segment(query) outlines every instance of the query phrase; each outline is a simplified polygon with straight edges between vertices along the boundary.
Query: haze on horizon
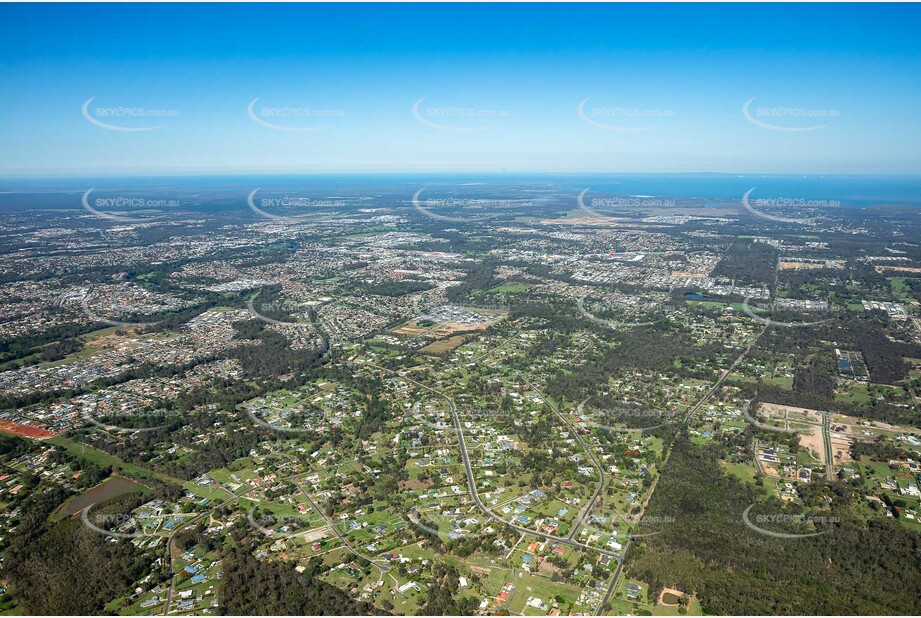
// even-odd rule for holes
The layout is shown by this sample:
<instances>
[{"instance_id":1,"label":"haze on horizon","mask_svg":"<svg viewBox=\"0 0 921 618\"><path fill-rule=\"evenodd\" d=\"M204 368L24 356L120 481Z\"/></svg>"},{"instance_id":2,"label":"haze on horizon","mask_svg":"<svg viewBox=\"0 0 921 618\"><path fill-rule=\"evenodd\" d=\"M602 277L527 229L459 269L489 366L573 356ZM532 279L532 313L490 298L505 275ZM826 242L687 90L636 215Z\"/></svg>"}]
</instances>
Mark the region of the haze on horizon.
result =
<instances>
[{"instance_id":1,"label":"haze on horizon","mask_svg":"<svg viewBox=\"0 0 921 618\"><path fill-rule=\"evenodd\" d=\"M431 172L707 172L813 174L921 174L919 100L921 43L915 31L921 9L913 5L632 6L624 5L443 5L255 6L149 5L45 6L4 5L0 14L8 27L0 47L0 106L0 176L225 173Z\"/></svg>"}]
</instances>

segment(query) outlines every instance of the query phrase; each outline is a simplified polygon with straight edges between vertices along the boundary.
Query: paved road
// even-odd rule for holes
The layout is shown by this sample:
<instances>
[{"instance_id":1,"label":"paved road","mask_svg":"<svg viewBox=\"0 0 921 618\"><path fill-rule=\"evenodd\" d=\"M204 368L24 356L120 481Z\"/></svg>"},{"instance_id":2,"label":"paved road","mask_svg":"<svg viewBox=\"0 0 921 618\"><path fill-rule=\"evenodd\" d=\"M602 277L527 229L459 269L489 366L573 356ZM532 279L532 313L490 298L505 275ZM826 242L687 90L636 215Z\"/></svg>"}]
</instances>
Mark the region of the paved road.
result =
<instances>
[{"instance_id":1,"label":"paved road","mask_svg":"<svg viewBox=\"0 0 921 618\"><path fill-rule=\"evenodd\" d=\"M164 608L164 615L169 614L169 610L174 592L175 578L174 570L173 553L171 549L172 544L177 534L185 528L190 525L205 517L210 517L216 511L231 503L236 501L250 493L259 490L258 486L246 490L238 494L231 494L231 497L213 507L209 510L202 513L181 523L167 538L167 548L170 583L168 590ZM299 487L295 480L297 477L306 475L312 473L310 472L296 474L282 479L282 481L292 481ZM224 491L229 491L224 488L221 486Z\"/></svg>"},{"instance_id":2,"label":"paved road","mask_svg":"<svg viewBox=\"0 0 921 618\"><path fill-rule=\"evenodd\" d=\"M717 381L693 407L687 413L684 420L685 426L689 421L691 416L703 405L704 405L722 384L725 380L740 364L767 329L767 324L733 363L727 371L723 373ZM595 613L600 616L604 606L610 599L613 594L622 573L623 563L623 558L619 564L614 576L605 594L597 608ZM624 546L623 554L625 557L632 543L633 538L628 538L627 544ZM666 458L666 462L670 454L670 450ZM654 487L650 491L650 499Z\"/></svg>"},{"instance_id":3,"label":"paved road","mask_svg":"<svg viewBox=\"0 0 921 618\"><path fill-rule=\"evenodd\" d=\"M232 497L220 503L208 511L202 513L184 522L173 531L167 539L166 545L168 557L168 563L170 582L164 607L164 614L168 615L170 610L172 598L174 593L175 578L172 545L177 534L188 526L207 516L209 516L219 509L239 499L254 488L240 494Z\"/></svg>"},{"instance_id":4,"label":"paved road","mask_svg":"<svg viewBox=\"0 0 921 618\"><path fill-rule=\"evenodd\" d=\"M823 412L823 422L822 427L826 464L826 478L831 481L834 477L833 449L831 443L830 430L830 416L828 412Z\"/></svg>"},{"instance_id":5,"label":"paved road","mask_svg":"<svg viewBox=\"0 0 921 618\"><path fill-rule=\"evenodd\" d=\"M760 461L757 454L757 439L753 439L752 447L753 453L753 458L758 474L764 476L764 471Z\"/></svg>"},{"instance_id":6,"label":"paved road","mask_svg":"<svg viewBox=\"0 0 921 618\"><path fill-rule=\"evenodd\" d=\"M607 590L596 610L596 615L600 615L604 606L610 599L622 574L623 558L632 543L632 539L628 539L622 554L618 554L579 543L571 539L552 536L521 527L506 521L494 514L482 503L477 492L472 469L467 451L462 425L458 416L453 400L442 392L404 376L398 372L372 364L371 366L393 374L441 397L448 403L455 428L458 435L458 443L465 469L469 490L475 504L486 516L495 521L521 532L570 546L600 553L614 557L618 560L618 566ZM768 328L766 324L758 334L704 395L686 414L684 424L688 423L690 419L710 398L741 363ZM551 403L552 408L568 426L572 427ZM548 399L535 388L525 379L529 386L540 394L543 399L549 403ZM592 504L603 488L601 484L592 499ZM586 509L579 521L580 525L591 509ZM596 466L600 468L590 449L586 448ZM580 445L585 443L579 438Z\"/></svg>"},{"instance_id":7,"label":"paved road","mask_svg":"<svg viewBox=\"0 0 921 618\"><path fill-rule=\"evenodd\" d=\"M741 363L753 347L770 326L766 324L760 332L749 344L737 358L733 363L719 378L701 399L687 413L685 417L685 425L689 422L691 416L696 413L703 404L707 402L710 398L722 384L734 371Z\"/></svg>"},{"instance_id":8,"label":"paved road","mask_svg":"<svg viewBox=\"0 0 921 618\"><path fill-rule=\"evenodd\" d=\"M465 470L469 492L476 506L490 519L519 532L568 546L607 555L620 561L622 556L614 552L580 543L571 539L546 534L511 523L494 514L481 500L476 489L474 476L466 446L462 425L453 400L442 392L407 377L395 371L376 365L368 365L391 373L405 380L431 392L443 398L448 404L456 432L458 436L458 444Z\"/></svg>"},{"instance_id":9,"label":"paved road","mask_svg":"<svg viewBox=\"0 0 921 618\"><path fill-rule=\"evenodd\" d=\"M560 412L555 404L526 378L522 378L528 386L538 394L541 398L570 430L575 438L586 453L594 466L598 470L600 477L600 482L591 498L578 517L568 538L572 540L590 513L598 497L603 491L605 487L606 481L604 470L594 453L583 440L576 429Z\"/></svg>"},{"instance_id":10,"label":"paved road","mask_svg":"<svg viewBox=\"0 0 921 618\"><path fill-rule=\"evenodd\" d=\"M314 510L319 514L337 537L352 554L367 561L380 570L385 573L389 570L388 566L362 554L353 548L349 542L339 531L337 527L315 503L306 490L300 484L296 483L295 484L311 505Z\"/></svg>"},{"instance_id":11,"label":"paved road","mask_svg":"<svg viewBox=\"0 0 921 618\"><path fill-rule=\"evenodd\" d=\"M600 602L596 608L595 615L597 616L601 616L604 607L609 601L615 590L623 569L623 560L621 560L618 565L612 580ZM625 556L633 540L629 538L624 548L624 556Z\"/></svg>"}]
</instances>

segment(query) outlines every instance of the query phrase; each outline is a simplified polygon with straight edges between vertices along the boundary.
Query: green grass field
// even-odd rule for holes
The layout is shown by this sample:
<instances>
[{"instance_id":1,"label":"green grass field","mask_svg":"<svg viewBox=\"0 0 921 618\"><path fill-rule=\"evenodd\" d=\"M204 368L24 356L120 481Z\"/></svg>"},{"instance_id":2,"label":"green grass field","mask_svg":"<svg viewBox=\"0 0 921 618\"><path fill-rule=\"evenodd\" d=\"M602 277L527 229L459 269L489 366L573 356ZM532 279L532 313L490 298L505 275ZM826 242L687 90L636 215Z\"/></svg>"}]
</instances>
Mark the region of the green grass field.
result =
<instances>
[{"instance_id":1,"label":"green grass field","mask_svg":"<svg viewBox=\"0 0 921 618\"><path fill-rule=\"evenodd\" d=\"M840 392L836 392L834 400L846 403L863 404L871 403L871 398L868 392L867 384L854 382Z\"/></svg>"},{"instance_id":2,"label":"green grass field","mask_svg":"<svg viewBox=\"0 0 921 618\"><path fill-rule=\"evenodd\" d=\"M495 287L489 290L489 292L500 293L522 293L527 291L533 286L529 284L517 283L507 283Z\"/></svg>"},{"instance_id":3,"label":"green grass field","mask_svg":"<svg viewBox=\"0 0 921 618\"><path fill-rule=\"evenodd\" d=\"M51 444L63 447L72 454L102 467L111 467L113 471L126 477L140 481L152 480L180 486L191 493L204 498L215 499L221 499L227 497L226 493L215 487L202 487L190 481L186 482L181 479L137 466L105 452L72 439L61 436L56 436L46 441Z\"/></svg>"}]
</instances>

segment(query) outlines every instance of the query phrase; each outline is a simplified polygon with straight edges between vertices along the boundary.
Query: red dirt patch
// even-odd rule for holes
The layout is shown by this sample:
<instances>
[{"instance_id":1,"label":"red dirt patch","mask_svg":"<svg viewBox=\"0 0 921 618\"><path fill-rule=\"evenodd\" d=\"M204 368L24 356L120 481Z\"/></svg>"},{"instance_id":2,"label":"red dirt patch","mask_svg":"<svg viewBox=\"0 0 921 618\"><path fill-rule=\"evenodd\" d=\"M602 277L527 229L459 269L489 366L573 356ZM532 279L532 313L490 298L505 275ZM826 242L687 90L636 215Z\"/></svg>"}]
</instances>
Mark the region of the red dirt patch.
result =
<instances>
[{"instance_id":1,"label":"red dirt patch","mask_svg":"<svg viewBox=\"0 0 921 618\"><path fill-rule=\"evenodd\" d=\"M0 432L23 437L39 439L52 438L55 434L37 427L12 422L4 419L0 419Z\"/></svg>"}]
</instances>

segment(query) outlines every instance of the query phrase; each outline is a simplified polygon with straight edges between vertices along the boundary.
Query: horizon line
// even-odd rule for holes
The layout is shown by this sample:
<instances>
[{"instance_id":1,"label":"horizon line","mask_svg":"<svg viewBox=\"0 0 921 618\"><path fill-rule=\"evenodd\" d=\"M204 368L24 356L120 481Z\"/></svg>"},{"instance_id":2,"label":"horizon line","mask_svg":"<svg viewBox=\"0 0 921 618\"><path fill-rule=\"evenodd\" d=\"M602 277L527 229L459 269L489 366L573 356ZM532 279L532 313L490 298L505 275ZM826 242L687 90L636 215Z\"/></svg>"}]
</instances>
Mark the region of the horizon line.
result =
<instances>
[{"instance_id":1,"label":"horizon line","mask_svg":"<svg viewBox=\"0 0 921 618\"><path fill-rule=\"evenodd\" d=\"M138 172L58 173L54 172L44 173L6 174L0 172L0 181L21 180L74 180L95 179L99 180L120 179L203 177L261 176L278 177L307 176L420 176L461 175L510 176L526 176L530 175L553 176L603 175L640 176L687 176L792 177L806 178L811 177L892 178L921 178L921 172L894 172L890 173L874 172L859 173L849 172L798 172L682 171L604 171L596 170L574 171L544 170L505 170L495 171L473 170L443 170L439 171L425 170L398 171L388 170L359 170L349 171L341 170L319 171L256 171L200 170L202 171Z\"/></svg>"}]
</instances>

